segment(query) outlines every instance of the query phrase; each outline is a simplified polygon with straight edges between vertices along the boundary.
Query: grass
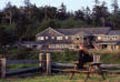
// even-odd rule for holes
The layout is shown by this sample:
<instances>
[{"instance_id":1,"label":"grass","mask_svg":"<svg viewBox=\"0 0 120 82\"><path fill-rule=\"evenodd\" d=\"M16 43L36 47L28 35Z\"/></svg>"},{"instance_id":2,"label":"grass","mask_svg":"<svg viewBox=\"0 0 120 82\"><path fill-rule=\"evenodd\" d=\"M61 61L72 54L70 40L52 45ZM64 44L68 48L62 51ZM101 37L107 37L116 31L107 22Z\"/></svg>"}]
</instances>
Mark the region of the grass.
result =
<instances>
[{"instance_id":1,"label":"grass","mask_svg":"<svg viewBox=\"0 0 120 82\"><path fill-rule=\"evenodd\" d=\"M86 75L81 74L83 75L76 74L72 80L69 80L69 74L65 75L59 75L45 76L40 76L36 75L38 76L26 77L22 78L18 77L20 78L14 77L5 79L1 79L0 82L84 82L85 76ZM120 82L120 75L107 76L107 79L103 81L101 77L99 76L94 75L94 76L87 80L87 82Z\"/></svg>"},{"instance_id":2,"label":"grass","mask_svg":"<svg viewBox=\"0 0 120 82\"><path fill-rule=\"evenodd\" d=\"M69 80L69 74L65 75L61 74L63 75L60 75L56 74L58 75L46 76L37 75L30 77L32 76L28 77L17 77L19 76L4 79L0 79L0 82L84 82L85 76L86 75L82 75L76 74L72 80ZM96 51L92 52L92 53L97 54L102 56L102 62L107 63L118 63L119 65L120 61L120 51L112 53L107 51L102 51L96 52L98 51L94 52ZM87 82L120 82L120 75L116 75L112 76L107 76L107 80L103 81L99 81L101 80L101 77L95 76L89 79ZM20 64L18 65L19 64L15 65L8 66L9 69L19 69L21 68L34 67L38 65L34 64L36 65L28 64L29 65L24 64ZM60 57L57 57L60 61Z\"/></svg>"}]
</instances>

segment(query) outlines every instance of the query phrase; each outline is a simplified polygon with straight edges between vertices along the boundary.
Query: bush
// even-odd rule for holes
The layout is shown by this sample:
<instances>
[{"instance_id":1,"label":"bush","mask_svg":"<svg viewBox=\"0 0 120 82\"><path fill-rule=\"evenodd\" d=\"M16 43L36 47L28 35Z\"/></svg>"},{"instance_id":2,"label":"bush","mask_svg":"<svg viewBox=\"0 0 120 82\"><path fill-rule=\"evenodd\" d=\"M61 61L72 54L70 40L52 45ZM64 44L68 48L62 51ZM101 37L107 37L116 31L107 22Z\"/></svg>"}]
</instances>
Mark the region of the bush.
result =
<instances>
[{"instance_id":1,"label":"bush","mask_svg":"<svg viewBox=\"0 0 120 82\"><path fill-rule=\"evenodd\" d=\"M32 49L20 48L13 48L15 49L11 49L7 51L6 56L8 59L37 59L38 57L38 55L39 53L35 51L30 50Z\"/></svg>"},{"instance_id":2,"label":"bush","mask_svg":"<svg viewBox=\"0 0 120 82\"><path fill-rule=\"evenodd\" d=\"M77 60L78 55L77 54L76 52L72 51L65 49L67 50L65 50L62 52L56 52L52 53L52 61L65 62L69 62Z\"/></svg>"},{"instance_id":3,"label":"bush","mask_svg":"<svg viewBox=\"0 0 120 82\"><path fill-rule=\"evenodd\" d=\"M120 64L120 55L115 54L117 55L109 54L102 54L101 57L101 61L104 63L111 63L114 64L112 63Z\"/></svg>"},{"instance_id":4,"label":"bush","mask_svg":"<svg viewBox=\"0 0 120 82\"><path fill-rule=\"evenodd\" d=\"M118 50L114 51L102 50L94 51L96 50L92 50L89 52L95 55L101 55L101 61L104 63L116 63L116 64L120 63L120 51L116 51Z\"/></svg>"}]
</instances>

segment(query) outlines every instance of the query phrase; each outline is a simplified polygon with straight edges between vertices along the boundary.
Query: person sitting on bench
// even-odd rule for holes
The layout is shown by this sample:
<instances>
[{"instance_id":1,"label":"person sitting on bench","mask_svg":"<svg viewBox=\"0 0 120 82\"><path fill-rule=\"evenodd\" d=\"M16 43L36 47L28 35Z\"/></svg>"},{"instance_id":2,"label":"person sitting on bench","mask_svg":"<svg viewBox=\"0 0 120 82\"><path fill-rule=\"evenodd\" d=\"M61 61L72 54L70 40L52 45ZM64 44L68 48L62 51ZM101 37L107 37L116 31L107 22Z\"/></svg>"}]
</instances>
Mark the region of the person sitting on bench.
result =
<instances>
[{"instance_id":1,"label":"person sitting on bench","mask_svg":"<svg viewBox=\"0 0 120 82\"><path fill-rule=\"evenodd\" d=\"M92 54L91 56L88 52L88 50L87 52L84 48L83 50L83 47L80 46L78 53L78 61L77 68L80 69L84 69L85 68L84 65L89 62L92 62L93 60Z\"/></svg>"}]
</instances>

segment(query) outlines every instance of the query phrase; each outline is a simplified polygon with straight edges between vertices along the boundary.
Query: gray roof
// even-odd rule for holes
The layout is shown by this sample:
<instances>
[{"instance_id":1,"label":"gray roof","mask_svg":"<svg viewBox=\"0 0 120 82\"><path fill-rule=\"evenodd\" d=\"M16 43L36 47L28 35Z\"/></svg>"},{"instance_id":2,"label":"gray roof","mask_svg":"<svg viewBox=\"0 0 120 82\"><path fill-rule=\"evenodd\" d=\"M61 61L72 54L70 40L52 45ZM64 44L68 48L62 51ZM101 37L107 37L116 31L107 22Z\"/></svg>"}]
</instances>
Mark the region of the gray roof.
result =
<instances>
[{"instance_id":1,"label":"gray roof","mask_svg":"<svg viewBox=\"0 0 120 82\"><path fill-rule=\"evenodd\" d=\"M99 41L95 43L102 44L116 44L116 45L120 44L120 41Z\"/></svg>"},{"instance_id":2,"label":"gray roof","mask_svg":"<svg viewBox=\"0 0 120 82\"><path fill-rule=\"evenodd\" d=\"M106 27L95 27L97 28L93 27L95 28L85 28L85 30L93 34L107 34L111 29L112 28Z\"/></svg>"},{"instance_id":3,"label":"gray roof","mask_svg":"<svg viewBox=\"0 0 120 82\"><path fill-rule=\"evenodd\" d=\"M73 35L79 32L84 32L88 34L106 34L112 29L108 27L91 27L87 28L89 27L85 28L81 27L83 28L79 28L65 29L55 29L58 31L66 35Z\"/></svg>"},{"instance_id":4,"label":"gray roof","mask_svg":"<svg viewBox=\"0 0 120 82\"><path fill-rule=\"evenodd\" d=\"M120 35L120 30L113 30L109 32L109 35Z\"/></svg>"},{"instance_id":5,"label":"gray roof","mask_svg":"<svg viewBox=\"0 0 120 82\"><path fill-rule=\"evenodd\" d=\"M50 51L63 50L59 48L52 49L48 48L48 45L51 44L71 44L73 42L70 40L58 40L60 41L56 40L47 40L45 41L35 41L31 42L33 41L29 41L17 42L20 44L18 45L24 47L29 48L25 45L31 45L36 46L41 45L40 51L41 50L52 50ZM38 48L34 48L32 49L36 49ZM32 48L31 46L30 48Z\"/></svg>"},{"instance_id":6,"label":"gray roof","mask_svg":"<svg viewBox=\"0 0 120 82\"><path fill-rule=\"evenodd\" d=\"M56 29L57 31L62 33L66 35L73 35L81 31L79 30L81 29Z\"/></svg>"},{"instance_id":7,"label":"gray roof","mask_svg":"<svg viewBox=\"0 0 120 82\"><path fill-rule=\"evenodd\" d=\"M78 28L64 29L53 29L49 27L50 28L46 29L43 31L37 34L36 36L50 36L55 35L53 36L66 35L72 35L82 32L86 34L106 34L112 29L109 27L84 27ZM52 32L52 33L49 32L53 31Z\"/></svg>"},{"instance_id":8,"label":"gray roof","mask_svg":"<svg viewBox=\"0 0 120 82\"><path fill-rule=\"evenodd\" d=\"M70 40L54 40L50 39L50 40L37 41L28 41L18 42L18 44L29 44L33 45L42 44L42 45L47 44L61 44L59 43L65 44L69 44L73 42Z\"/></svg>"},{"instance_id":9,"label":"gray roof","mask_svg":"<svg viewBox=\"0 0 120 82\"><path fill-rule=\"evenodd\" d=\"M37 36L58 36L65 35L57 31L56 30L49 27L50 28L48 28L41 32L36 35Z\"/></svg>"}]
</instances>

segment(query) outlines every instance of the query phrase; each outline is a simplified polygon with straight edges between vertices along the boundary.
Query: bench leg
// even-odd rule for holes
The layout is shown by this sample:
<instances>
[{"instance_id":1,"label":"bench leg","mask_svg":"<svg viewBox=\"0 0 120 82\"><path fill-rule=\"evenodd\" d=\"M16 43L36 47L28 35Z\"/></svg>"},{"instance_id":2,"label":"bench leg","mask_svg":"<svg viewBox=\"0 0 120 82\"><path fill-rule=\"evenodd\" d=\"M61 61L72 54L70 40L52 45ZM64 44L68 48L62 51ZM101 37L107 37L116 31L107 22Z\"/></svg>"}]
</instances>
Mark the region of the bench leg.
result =
<instances>
[{"instance_id":1,"label":"bench leg","mask_svg":"<svg viewBox=\"0 0 120 82\"><path fill-rule=\"evenodd\" d=\"M104 81L105 79L105 77L103 71L100 71L99 73L101 76Z\"/></svg>"},{"instance_id":2,"label":"bench leg","mask_svg":"<svg viewBox=\"0 0 120 82\"><path fill-rule=\"evenodd\" d=\"M75 74L75 72L72 72L70 76L70 81L72 79Z\"/></svg>"},{"instance_id":3,"label":"bench leg","mask_svg":"<svg viewBox=\"0 0 120 82\"><path fill-rule=\"evenodd\" d=\"M103 72L101 67L99 65L99 72L98 72L101 76L104 81L105 79L104 72Z\"/></svg>"},{"instance_id":4,"label":"bench leg","mask_svg":"<svg viewBox=\"0 0 120 82\"><path fill-rule=\"evenodd\" d=\"M85 77L85 82L87 82L87 81L90 77L90 72L88 72L86 78Z\"/></svg>"},{"instance_id":5,"label":"bench leg","mask_svg":"<svg viewBox=\"0 0 120 82\"><path fill-rule=\"evenodd\" d=\"M87 76L86 77L85 82L90 78L90 74L92 73L93 67L94 66L90 66L88 70Z\"/></svg>"}]
</instances>

